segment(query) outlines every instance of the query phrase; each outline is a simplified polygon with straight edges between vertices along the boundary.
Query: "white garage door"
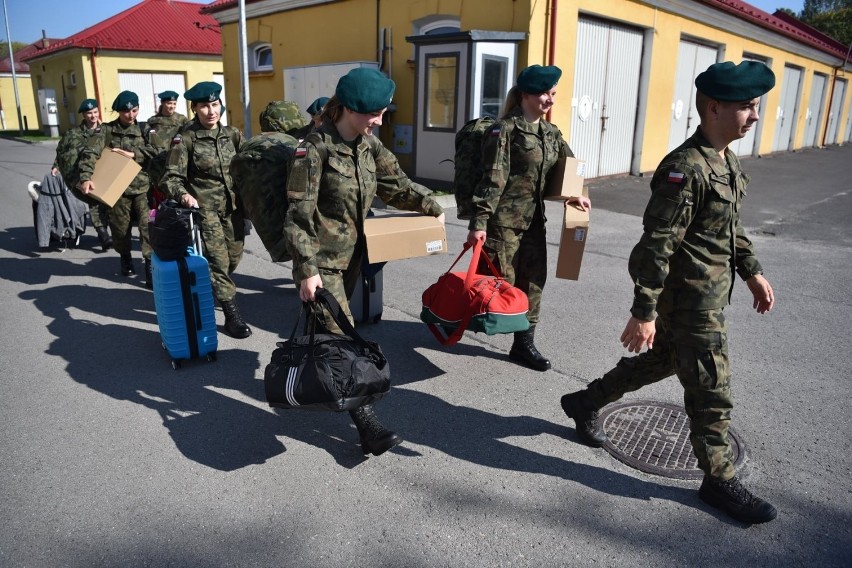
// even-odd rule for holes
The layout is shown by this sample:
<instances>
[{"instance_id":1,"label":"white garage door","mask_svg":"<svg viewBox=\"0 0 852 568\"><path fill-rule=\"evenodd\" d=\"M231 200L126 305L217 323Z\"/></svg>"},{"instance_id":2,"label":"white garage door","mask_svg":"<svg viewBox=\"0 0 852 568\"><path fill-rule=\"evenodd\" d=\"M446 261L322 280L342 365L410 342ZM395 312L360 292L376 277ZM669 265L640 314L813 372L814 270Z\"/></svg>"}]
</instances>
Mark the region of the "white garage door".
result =
<instances>
[{"instance_id":1,"label":"white garage door","mask_svg":"<svg viewBox=\"0 0 852 568\"><path fill-rule=\"evenodd\" d=\"M159 101L157 94L167 90L171 90L179 93L178 106L178 112L185 113L187 108L187 103L182 96L186 89L184 75L179 73L157 73L119 72L119 85L121 90L128 90L137 94L139 98L140 108L138 116L138 121L146 121L157 112Z\"/></svg>"}]
</instances>

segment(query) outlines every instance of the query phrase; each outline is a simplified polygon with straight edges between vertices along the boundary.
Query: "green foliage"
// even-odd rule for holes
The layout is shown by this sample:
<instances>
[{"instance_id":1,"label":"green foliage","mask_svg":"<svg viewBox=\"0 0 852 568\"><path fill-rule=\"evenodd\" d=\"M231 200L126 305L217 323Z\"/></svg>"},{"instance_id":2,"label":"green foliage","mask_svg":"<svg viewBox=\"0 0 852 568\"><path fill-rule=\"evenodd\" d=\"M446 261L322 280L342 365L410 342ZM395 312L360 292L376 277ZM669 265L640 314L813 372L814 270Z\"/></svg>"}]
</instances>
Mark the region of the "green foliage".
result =
<instances>
[{"instance_id":1,"label":"green foliage","mask_svg":"<svg viewBox=\"0 0 852 568\"><path fill-rule=\"evenodd\" d=\"M4 59L8 56L9 50L9 45L7 41L3 39L0 45L0 59ZM21 49L25 47L30 44L19 42L13 41L12 44L13 52L17 52Z\"/></svg>"},{"instance_id":2,"label":"green foliage","mask_svg":"<svg viewBox=\"0 0 852 568\"><path fill-rule=\"evenodd\" d=\"M804 21L827 35L846 45L852 44L852 6L819 13Z\"/></svg>"}]
</instances>

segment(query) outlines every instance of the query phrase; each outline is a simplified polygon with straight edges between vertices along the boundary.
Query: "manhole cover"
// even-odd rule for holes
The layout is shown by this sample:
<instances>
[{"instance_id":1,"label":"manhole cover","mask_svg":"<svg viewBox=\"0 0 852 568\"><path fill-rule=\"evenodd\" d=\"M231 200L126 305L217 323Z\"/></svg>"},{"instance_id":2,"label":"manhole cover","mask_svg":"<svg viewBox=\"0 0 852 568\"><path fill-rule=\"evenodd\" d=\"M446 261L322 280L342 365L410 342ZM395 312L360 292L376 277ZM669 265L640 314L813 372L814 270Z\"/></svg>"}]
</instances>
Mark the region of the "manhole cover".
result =
<instances>
[{"instance_id":1,"label":"manhole cover","mask_svg":"<svg viewBox=\"0 0 852 568\"><path fill-rule=\"evenodd\" d=\"M641 471L671 478L686 479L702 479L703 473L699 468L689 440L689 419L684 409L671 404L649 401L629 401L610 405L601 410L599 419L609 439L603 448L618 460ZM729 429L729 437L734 457L735 466L739 465L744 457L745 447L733 429Z\"/></svg>"}]
</instances>

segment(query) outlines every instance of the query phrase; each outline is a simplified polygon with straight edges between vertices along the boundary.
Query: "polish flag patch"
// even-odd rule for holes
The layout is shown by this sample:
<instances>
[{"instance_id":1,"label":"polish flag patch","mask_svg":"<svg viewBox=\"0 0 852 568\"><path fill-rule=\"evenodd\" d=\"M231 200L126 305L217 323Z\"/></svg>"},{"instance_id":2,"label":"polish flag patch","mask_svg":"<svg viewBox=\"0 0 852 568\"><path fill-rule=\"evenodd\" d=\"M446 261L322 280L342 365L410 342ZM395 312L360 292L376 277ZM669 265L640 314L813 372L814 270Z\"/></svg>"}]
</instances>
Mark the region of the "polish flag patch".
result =
<instances>
[{"instance_id":1,"label":"polish flag patch","mask_svg":"<svg viewBox=\"0 0 852 568\"><path fill-rule=\"evenodd\" d=\"M501 129L500 126L497 126L490 131L490 136L495 137L495 136L499 136L500 134Z\"/></svg>"},{"instance_id":2,"label":"polish flag patch","mask_svg":"<svg viewBox=\"0 0 852 568\"><path fill-rule=\"evenodd\" d=\"M305 147L297 147L294 153L296 159L297 158L304 158L306 155L307 151Z\"/></svg>"},{"instance_id":3,"label":"polish flag patch","mask_svg":"<svg viewBox=\"0 0 852 568\"><path fill-rule=\"evenodd\" d=\"M680 172L671 172L668 174L667 183L678 184L682 184L685 178L685 174Z\"/></svg>"}]
</instances>

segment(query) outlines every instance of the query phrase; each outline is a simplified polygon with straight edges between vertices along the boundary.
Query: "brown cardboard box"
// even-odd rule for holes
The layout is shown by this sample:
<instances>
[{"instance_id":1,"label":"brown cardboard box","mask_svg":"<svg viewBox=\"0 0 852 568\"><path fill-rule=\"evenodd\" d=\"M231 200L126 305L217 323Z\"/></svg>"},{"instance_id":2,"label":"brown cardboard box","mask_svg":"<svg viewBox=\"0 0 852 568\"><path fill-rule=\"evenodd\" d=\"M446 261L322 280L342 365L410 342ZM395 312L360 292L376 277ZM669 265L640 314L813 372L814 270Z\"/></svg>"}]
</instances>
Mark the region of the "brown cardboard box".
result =
<instances>
[{"instance_id":1,"label":"brown cardboard box","mask_svg":"<svg viewBox=\"0 0 852 568\"><path fill-rule=\"evenodd\" d=\"M570 204L565 211L556 269L556 277L578 281L581 263L588 234L589 220L589 212L582 210Z\"/></svg>"},{"instance_id":2,"label":"brown cardboard box","mask_svg":"<svg viewBox=\"0 0 852 568\"><path fill-rule=\"evenodd\" d=\"M142 168L135 161L109 149L105 148L97 162L91 179L94 183L95 189L90 195L108 206L113 207L119 198L124 192Z\"/></svg>"},{"instance_id":3,"label":"brown cardboard box","mask_svg":"<svg viewBox=\"0 0 852 568\"><path fill-rule=\"evenodd\" d=\"M586 169L586 162L574 158L566 157L558 160L556 164L552 167L548 183L543 196L545 200L560 201L564 201L571 197L582 196Z\"/></svg>"},{"instance_id":4,"label":"brown cardboard box","mask_svg":"<svg viewBox=\"0 0 852 568\"><path fill-rule=\"evenodd\" d=\"M414 213L394 213L367 218L364 224L368 261L373 263L446 253L447 245L445 228L435 217Z\"/></svg>"}]
</instances>

